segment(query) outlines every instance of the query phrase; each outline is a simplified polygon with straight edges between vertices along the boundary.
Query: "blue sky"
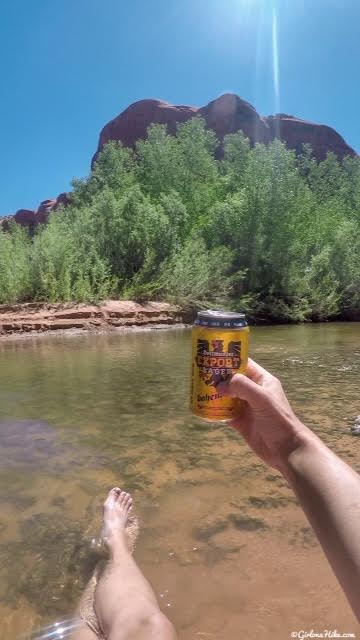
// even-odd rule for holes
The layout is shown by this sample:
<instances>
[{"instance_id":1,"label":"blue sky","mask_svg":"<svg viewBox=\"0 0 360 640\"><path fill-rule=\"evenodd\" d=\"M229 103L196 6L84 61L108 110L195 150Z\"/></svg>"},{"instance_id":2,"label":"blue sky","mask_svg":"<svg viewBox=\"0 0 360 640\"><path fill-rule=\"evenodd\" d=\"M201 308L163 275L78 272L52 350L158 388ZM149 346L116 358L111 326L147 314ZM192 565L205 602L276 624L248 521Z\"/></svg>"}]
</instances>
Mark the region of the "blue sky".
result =
<instances>
[{"instance_id":1,"label":"blue sky","mask_svg":"<svg viewBox=\"0 0 360 640\"><path fill-rule=\"evenodd\" d=\"M148 97L164 99L170 102L201 106L224 92L234 92L252 103L263 116L280 111L332 126L340 132L351 146L360 151L359 103L360 29L360 0L2 0L0 7L0 56L2 91L0 103L1 176L0 215L14 212L20 208L36 208L40 201L70 189L71 178L87 175L101 127L134 101ZM276 12L278 26L279 92L274 86L272 11Z\"/></svg>"}]
</instances>

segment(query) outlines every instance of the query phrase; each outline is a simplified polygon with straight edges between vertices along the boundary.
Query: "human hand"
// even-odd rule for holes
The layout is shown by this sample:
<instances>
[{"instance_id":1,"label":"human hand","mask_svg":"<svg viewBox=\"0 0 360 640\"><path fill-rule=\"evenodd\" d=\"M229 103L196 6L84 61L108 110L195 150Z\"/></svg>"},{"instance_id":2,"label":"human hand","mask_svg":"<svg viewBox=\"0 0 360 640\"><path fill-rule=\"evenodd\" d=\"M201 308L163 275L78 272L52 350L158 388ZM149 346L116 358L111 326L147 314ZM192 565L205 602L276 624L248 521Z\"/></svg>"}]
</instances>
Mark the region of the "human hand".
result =
<instances>
[{"instance_id":1,"label":"human hand","mask_svg":"<svg viewBox=\"0 0 360 640\"><path fill-rule=\"evenodd\" d=\"M249 359L245 374L236 374L228 381L220 383L216 386L219 393L239 398L246 401L244 411L240 417L232 421L231 425L240 433L259 457L269 465L276 468L286 476L286 469L287 461L291 453L303 444L304 438L315 437L310 430L301 423L294 413L289 403L279 380L255 362Z\"/></svg>"}]
</instances>

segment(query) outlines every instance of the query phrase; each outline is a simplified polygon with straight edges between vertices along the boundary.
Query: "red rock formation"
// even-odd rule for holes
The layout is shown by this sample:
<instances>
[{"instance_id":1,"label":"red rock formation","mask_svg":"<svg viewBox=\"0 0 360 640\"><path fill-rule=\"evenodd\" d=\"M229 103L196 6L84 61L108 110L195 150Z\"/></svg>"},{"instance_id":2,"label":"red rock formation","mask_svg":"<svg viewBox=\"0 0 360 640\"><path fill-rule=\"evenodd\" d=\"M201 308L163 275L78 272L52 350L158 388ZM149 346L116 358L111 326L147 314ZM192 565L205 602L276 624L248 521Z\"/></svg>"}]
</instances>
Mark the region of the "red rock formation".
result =
<instances>
[{"instance_id":1,"label":"red rock formation","mask_svg":"<svg viewBox=\"0 0 360 640\"><path fill-rule=\"evenodd\" d=\"M12 216L6 216L0 219L0 224L4 230L8 230L11 222L13 220L17 223L26 228L31 232L33 231L38 224L42 224L46 222L50 212L55 210L61 206L59 205L66 206L70 201L70 194L63 192L55 199L48 199L41 202L37 210L20 209Z\"/></svg>"},{"instance_id":2,"label":"red rock formation","mask_svg":"<svg viewBox=\"0 0 360 640\"><path fill-rule=\"evenodd\" d=\"M36 214L34 211L25 209L21 209L16 212L16 213L14 217L15 221L19 224L23 226L28 226L35 225L36 223Z\"/></svg>"},{"instance_id":3,"label":"red rock formation","mask_svg":"<svg viewBox=\"0 0 360 640\"><path fill-rule=\"evenodd\" d=\"M66 206L70 203L71 198L71 194L66 192L61 192L63 193L60 193L56 199L56 200L55 204L53 208L56 209L61 206L61 205L65 207Z\"/></svg>"},{"instance_id":4,"label":"red rock formation","mask_svg":"<svg viewBox=\"0 0 360 640\"><path fill-rule=\"evenodd\" d=\"M174 134L176 130L177 123L186 121L198 114L198 108L187 106L177 106L157 100L149 99L145 99L132 104L114 119L105 125L100 134L99 143L97 153L109 140L121 140L124 146L134 146L137 140L146 137L147 129L151 123L167 124L169 133Z\"/></svg>"},{"instance_id":5,"label":"red rock formation","mask_svg":"<svg viewBox=\"0 0 360 640\"><path fill-rule=\"evenodd\" d=\"M336 154L341 161L346 155L355 156L355 151L347 145L343 138L331 127L302 120L290 115L284 114L280 114L265 118L271 133L271 139L279 138L285 142L287 146L293 149L299 154L302 149L302 145L306 143L310 144L317 160L323 160L330 151Z\"/></svg>"},{"instance_id":6,"label":"red rock formation","mask_svg":"<svg viewBox=\"0 0 360 640\"><path fill-rule=\"evenodd\" d=\"M235 94L225 94L201 108L174 105L156 100L142 100L132 104L123 112L104 127L100 134L98 148L93 160L108 140L119 140L126 146L135 146L137 139L145 138L148 127L152 122L166 124L169 133L175 133L177 123L184 122L197 115L203 116L209 128L214 129L220 141L226 134L235 132L241 129L253 144L257 142L267 143L277 137L281 138L289 147L299 152L303 143L308 143L312 145L314 156L319 160L324 159L327 152L332 151L341 159L346 155L355 156L355 152L336 131L329 127L301 120L285 114L279 114L275 116L261 117L252 105L245 101Z\"/></svg>"},{"instance_id":7,"label":"red rock formation","mask_svg":"<svg viewBox=\"0 0 360 640\"><path fill-rule=\"evenodd\" d=\"M105 125L100 134L99 143L93 162L104 145L111 140L119 140L126 146L134 147L137 140L146 138L147 129L151 123L166 124L169 134L175 134L177 124L185 122L197 115L204 117L208 127L214 130L220 142L226 134L242 130L253 144L257 142L267 143L277 137L283 140L287 146L299 153L303 143L309 143L317 160L323 160L328 152L334 152L340 160L346 155L355 156L355 152L334 129L325 125L308 122L286 114L279 114L275 116L261 117L252 105L233 94L225 94L201 108L182 105L173 105L159 100L147 99L133 103L118 116ZM43 201L36 211L20 209L16 214L2 219L3 228L7 229L12 219L31 230L38 224L46 221L50 212L57 209L61 205L66 206L70 200L70 194L62 193L56 198Z\"/></svg>"},{"instance_id":8,"label":"red rock formation","mask_svg":"<svg viewBox=\"0 0 360 640\"><path fill-rule=\"evenodd\" d=\"M225 94L198 110L198 114L206 120L207 127L214 130L219 140L223 139L225 135L241 130L253 142L269 142L270 138L270 131L265 119L260 116L252 105L242 99L234 94Z\"/></svg>"},{"instance_id":9,"label":"red rock formation","mask_svg":"<svg viewBox=\"0 0 360 640\"><path fill-rule=\"evenodd\" d=\"M41 202L37 210L37 214L43 214L47 217L49 213L53 210L56 204L57 200L55 199L48 199Z\"/></svg>"},{"instance_id":10,"label":"red rock formation","mask_svg":"<svg viewBox=\"0 0 360 640\"><path fill-rule=\"evenodd\" d=\"M31 210L23 209L19 209L14 216L7 216L1 219L0 219L2 226L4 230L8 230L10 225L13 220L18 224L29 229L29 230L33 230L38 223L35 211Z\"/></svg>"}]
</instances>

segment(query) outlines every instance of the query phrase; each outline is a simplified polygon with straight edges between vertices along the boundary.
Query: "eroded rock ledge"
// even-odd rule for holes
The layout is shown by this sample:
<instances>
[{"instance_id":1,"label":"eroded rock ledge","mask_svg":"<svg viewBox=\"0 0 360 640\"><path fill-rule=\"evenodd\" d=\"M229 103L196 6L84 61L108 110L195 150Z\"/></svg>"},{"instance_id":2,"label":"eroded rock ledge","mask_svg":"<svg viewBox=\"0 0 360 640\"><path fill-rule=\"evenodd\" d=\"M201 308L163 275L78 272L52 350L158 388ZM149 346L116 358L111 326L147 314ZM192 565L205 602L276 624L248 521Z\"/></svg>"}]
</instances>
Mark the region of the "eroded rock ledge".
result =
<instances>
[{"instance_id":1,"label":"eroded rock ledge","mask_svg":"<svg viewBox=\"0 0 360 640\"><path fill-rule=\"evenodd\" d=\"M168 303L160 302L149 302L141 304L132 301L106 300L98 305L65 303L60 304L38 303L31 303L7 305L0 305L0 336L18 333L39 332L73 329L93 331L102 330L114 330L119 328L136 327L150 327L180 324L184 321L179 308Z\"/></svg>"}]
</instances>

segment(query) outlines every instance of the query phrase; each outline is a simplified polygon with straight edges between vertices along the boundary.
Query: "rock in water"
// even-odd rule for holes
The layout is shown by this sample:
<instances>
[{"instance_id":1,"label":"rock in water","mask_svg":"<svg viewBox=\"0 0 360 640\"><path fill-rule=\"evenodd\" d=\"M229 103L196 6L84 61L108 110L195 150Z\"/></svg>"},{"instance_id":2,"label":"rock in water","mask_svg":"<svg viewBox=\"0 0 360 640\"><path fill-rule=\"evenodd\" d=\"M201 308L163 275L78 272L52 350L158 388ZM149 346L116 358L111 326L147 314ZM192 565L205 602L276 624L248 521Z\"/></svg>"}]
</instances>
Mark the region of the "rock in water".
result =
<instances>
[{"instance_id":1,"label":"rock in water","mask_svg":"<svg viewBox=\"0 0 360 640\"><path fill-rule=\"evenodd\" d=\"M352 435L356 436L360 436L360 415L358 415L355 419L354 425L351 426L350 429Z\"/></svg>"}]
</instances>

